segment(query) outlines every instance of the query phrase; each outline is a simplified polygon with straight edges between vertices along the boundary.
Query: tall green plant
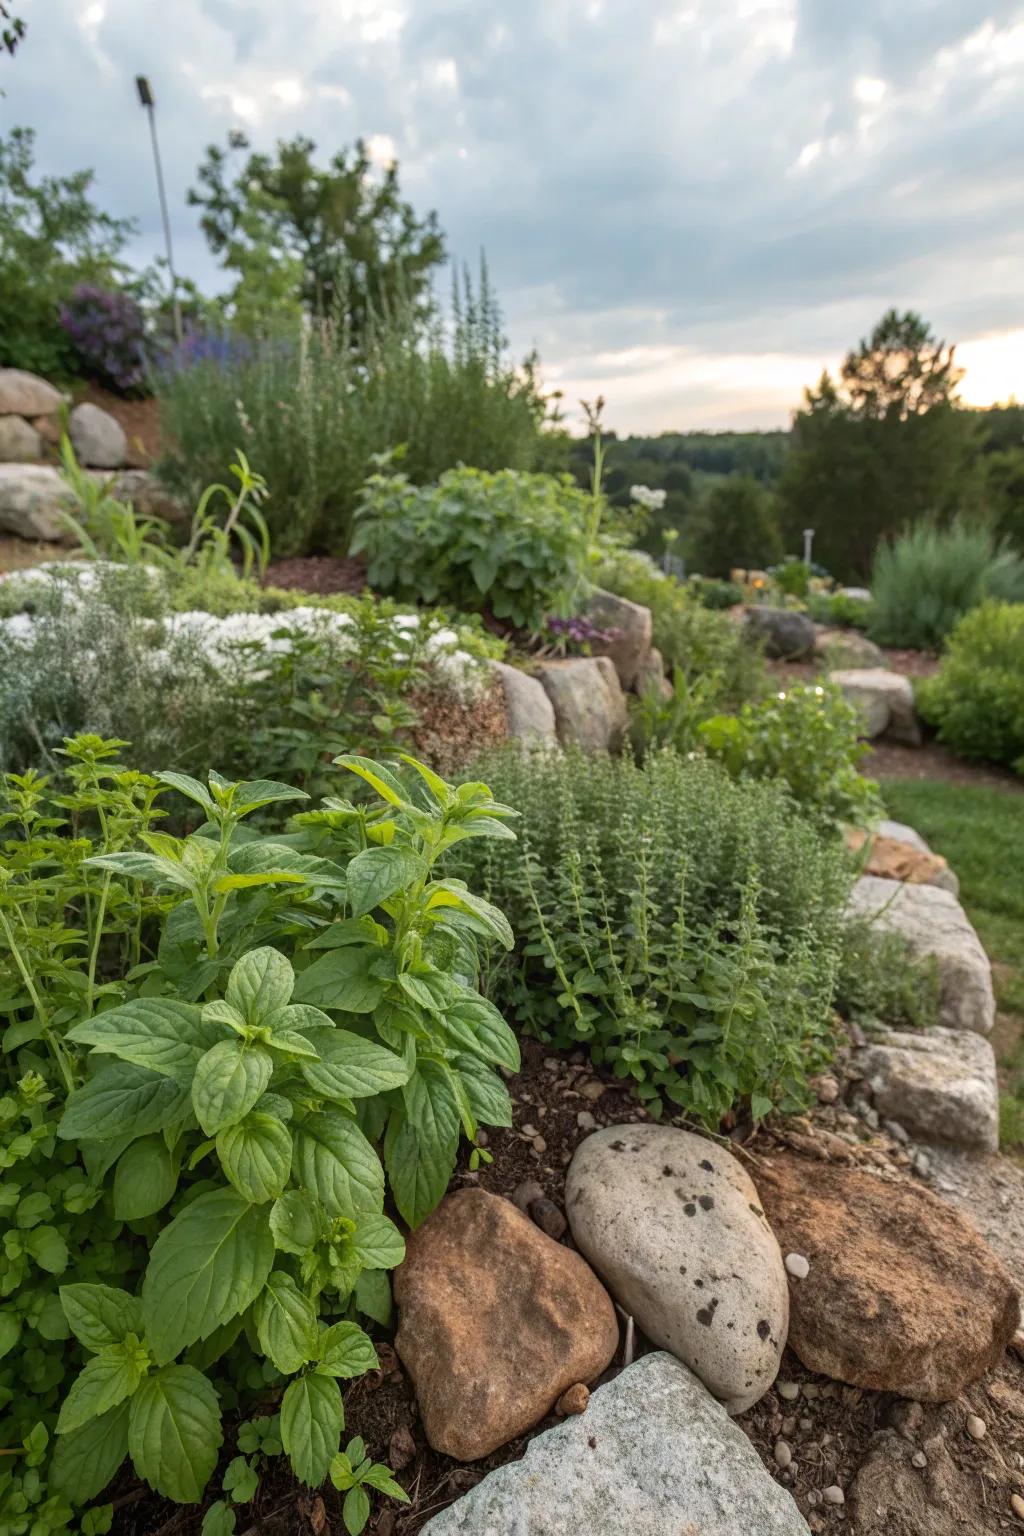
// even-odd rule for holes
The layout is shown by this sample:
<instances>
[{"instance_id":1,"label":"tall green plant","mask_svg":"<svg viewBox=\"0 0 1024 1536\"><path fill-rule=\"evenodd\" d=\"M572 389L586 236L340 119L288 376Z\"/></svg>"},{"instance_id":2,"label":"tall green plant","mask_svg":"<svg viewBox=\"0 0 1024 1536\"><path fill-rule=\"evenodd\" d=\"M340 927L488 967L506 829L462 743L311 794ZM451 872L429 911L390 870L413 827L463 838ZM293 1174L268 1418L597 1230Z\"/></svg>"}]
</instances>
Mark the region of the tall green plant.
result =
<instances>
[{"instance_id":1,"label":"tall green plant","mask_svg":"<svg viewBox=\"0 0 1024 1536\"><path fill-rule=\"evenodd\" d=\"M306 796L273 780L201 782L173 772L142 781L108 762L120 742L71 741L74 793L55 797L37 780L12 781L0 902L0 978L10 1019L2 1062L0 1211L10 1214L0 1267L6 1297L0 1391L21 1393L6 1431L41 1453L55 1431L45 1531L102 1492L126 1456L155 1491L184 1504L200 1500L222 1444L220 1392L245 1392L254 1357L262 1385L280 1396L280 1442L301 1482L363 1489L351 1502L354 1526L367 1486L394 1492L385 1470L366 1465L357 1443L339 1453L344 1417L340 1383L374 1367L377 1355L357 1316L386 1320L391 1301L386 1272L403 1258L403 1239L384 1211L386 1178L400 1216L415 1227L444 1194L463 1134L474 1144L479 1122L510 1124L510 1099L496 1068L517 1069L519 1049L506 1023L474 987L478 942L513 943L508 923L496 908L439 867L456 844L478 837L511 839L507 811L481 782L452 787L409 757L402 777L364 757L338 759L363 793L299 814L287 839L252 825ZM181 793L205 820L187 837L153 829L154 797L161 786ZM0 1521L42 1500L40 1478L0 1474ZM91 958L88 970L52 936L53 925L80 923ZM45 813L64 804L70 824Z\"/></svg>"},{"instance_id":2,"label":"tall green plant","mask_svg":"<svg viewBox=\"0 0 1024 1536\"><path fill-rule=\"evenodd\" d=\"M446 330L438 321L425 329L416 305L403 296L372 318L358 353L347 315L227 350L225 356L163 371L157 382L168 437L175 445L161 469L171 484L194 497L218 476L237 443L258 460L270 490L266 514L275 551L280 555L318 549L346 552L358 493L377 455L404 445L403 467L415 484L428 484L459 463L488 470L536 468L544 452L543 427L547 411L532 361L517 369L507 359L495 303L486 288L462 293Z\"/></svg>"},{"instance_id":3,"label":"tall green plant","mask_svg":"<svg viewBox=\"0 0 1024 1536\"><path fill-rule=\"evenodd\" d=\"M948 529L923 522L890 543L881 545L876 553L871 582L873 604L868 632L880 644L937 650L960 618L989 597L1013 602L1024 601L1024 558L994 538L987 529L956 520Z\"/></svg>"},{"instance_id":4,"label":"tall green plant","mask_svg":"<svg viewBox=\"0 0 1024 1536\"><path fill-rule=\"evenodd\" d=\"M465 872L511 915L519 941L515 952L491 967L486 989L522 1026L562 1047L581 1045L635 1088L656 1113L665 1103L696 1114L713 1128L736 1102L747 1098L755 1116L805 1102L807 1073L827 1057L831 995L849 873L839 839L824 840L774 784L733 783L719 766L666 751L652 754L640 768L623 759L507 751L481 765L498 792L522 813L521 840L498 857L482 846L464 853Z\"/></svg>"},{"instance_id":5,"label":"tall green plant","mask_svg":"<svg viewBox=\"0 0 1024 1536\"><path fill-rule=\"evenodd\" d=\"M925 719L937 728L939 739L966 758L985 759L1014 768L1016 772L1024 774L1024 604L1004 604L991 601L976 608L962 618L951 635L937 675L917 684L917 703Z\"/></svg>"}]
</instances>

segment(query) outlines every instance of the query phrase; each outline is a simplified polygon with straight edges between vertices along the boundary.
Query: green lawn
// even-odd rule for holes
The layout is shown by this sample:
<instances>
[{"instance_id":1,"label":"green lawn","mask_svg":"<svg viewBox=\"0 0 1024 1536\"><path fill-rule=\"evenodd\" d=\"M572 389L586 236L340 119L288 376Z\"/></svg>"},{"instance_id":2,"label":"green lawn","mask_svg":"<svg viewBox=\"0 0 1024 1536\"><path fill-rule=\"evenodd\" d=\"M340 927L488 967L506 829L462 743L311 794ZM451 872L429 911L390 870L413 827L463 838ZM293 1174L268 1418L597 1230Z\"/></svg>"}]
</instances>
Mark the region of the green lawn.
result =
<instances>
[{"instance_id":1,"label":"green lawn","mask_svg":"<svg viewBox=\"0 0 1024 1536\"><path fill-rule=\"evenodd\" d=\"M1024 975L1024 795L987 786L955 785L937 781L885 780L881 786L889 815L916 828L936 852L945 856L959 877L961 899L994 965L997 1002L1004 1019L995 1038L1004 1080L1003 1137L1005 1143L1024 1144Z\"/></svg>"}]
</instances>

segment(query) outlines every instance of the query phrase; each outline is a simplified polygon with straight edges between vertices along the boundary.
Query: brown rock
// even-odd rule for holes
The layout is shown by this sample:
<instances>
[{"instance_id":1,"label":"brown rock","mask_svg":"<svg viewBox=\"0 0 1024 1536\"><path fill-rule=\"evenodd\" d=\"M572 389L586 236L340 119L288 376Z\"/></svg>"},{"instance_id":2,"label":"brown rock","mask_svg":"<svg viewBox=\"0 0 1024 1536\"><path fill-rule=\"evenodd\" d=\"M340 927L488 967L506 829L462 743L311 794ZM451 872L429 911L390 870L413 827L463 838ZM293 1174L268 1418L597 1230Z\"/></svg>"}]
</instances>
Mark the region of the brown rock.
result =
<instances>
[{"instance_id":1,"label":"brown rock","mask_svg":"<svg viewBox=\"0 0 1024 1536\"><path fill-rule=\"evenodd\" d=\"M393 1432L390 1438L388 1460L393 1471L401 1471L415 1459L416 1453L416 1444L410 1429L404 1425L400 1425Z\"/></svg>"},{"instance_id":2,"label":"brown rock","mask_svg":"<svg viewBox=\"0 0 1024 1536\"><path fill-rule=\"evenodd\" d=\"M548 1236L557 1242L564 1234L567 1227L567 1220L561 1209L551 1200L543 1198L532 1202L529 1208L529 1214L536 1223Z\"/></svg>"},{"instance_id":3,"label":"brown rock","mask_svg":"<svg viewBox=\"0 0 1024 1536\"><path fill-rule=\"evenodd\" d=\"M474 1188L452 1193L408 1240L405 1260L394 1276L394 1293L401 1317L395 1346L414 1384L426 1436L435 1449L463 1461L479 1459L539 1422L569 1386L594 1380L610 1363L618 1344L618 1327L612 1301L583 1258L551 1240L510 1202Z\"/></svg>"},{"instance_id":4,"label":"brown rock","mask_svg":"<svg viewBox=\"0 0 1024 1536\"><path fill-rule=\"evenodd\" d=\"M908 843L887 836L875 835L862 873L900 881L910 884L930 884L942 886L948 877L948 864L946 859L929 851L925 852ZM850 828L846 834L847 846L854 852L860 852L868 836L862 829Z\"/></svg>"},{"instance_id":5,"label":"brown rock","mask_svg":"<svg viewBox=\"0 0 1024 1536\"><path fill-rule=\"evenodd\" d=\"M583 1383L576 1383L564 1392L556 1404L556 1412L562 1416L577 1415L585 1411L589 1403L590 1395L589 1388Z\"/></svg>"},{"instance_id":6,"label":"brown rock","mask_svg":"<svg viewBox=\"0 0 1024 1536\"><path fill-rule=\"evenodd\" d=\"M783 1154L760 1166L754 1178L767 1215L783 1250L807 1255L810 1274L791 1288L790 1346L807 1368L838 1380L923 1401L943 1402L954 1398L995 1364L1012 1338L1019 1319L1019 1298L1007 1270L972 1226L953 1207L911 1180L883 1180L861 1170Z\"/></svg>"}]
</instances>

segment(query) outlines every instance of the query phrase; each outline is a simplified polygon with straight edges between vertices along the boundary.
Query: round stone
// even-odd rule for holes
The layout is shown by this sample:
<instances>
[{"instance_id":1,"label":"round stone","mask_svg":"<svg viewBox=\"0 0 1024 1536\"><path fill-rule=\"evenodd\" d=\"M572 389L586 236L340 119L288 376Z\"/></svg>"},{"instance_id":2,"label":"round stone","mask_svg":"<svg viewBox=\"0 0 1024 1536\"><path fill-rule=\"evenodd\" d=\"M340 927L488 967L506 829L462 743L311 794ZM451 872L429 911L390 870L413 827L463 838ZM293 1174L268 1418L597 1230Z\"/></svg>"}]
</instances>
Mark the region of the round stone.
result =
<instances>
[{"instance_id":1,"label":"round stone","mask_svg":"<svg viewBox=\"0 0 1024 1536\"><path fill-rule=\"evenodd\" d=\"M984 1439L987 1432L987 1427L985 1421L978 1415L972 1414L967 1417L966 1424L967 1432L971 1438L978 1442Z\"/></svg>"},{"instance_id":2,"label":"round stone","mask_svg":"<svg viewBox=\"0 0 1024 1536\"><path fill-rule=\"evenodd\" d=\"M791 1253L786 1256L785 1263L786 1269L791 1276L798 1279L804 1279L808 1277L810 1266L806 1257L798 1253Z\"/></svg>"},{"instance_id":3,"label":"round stone","mask_svg":"<svg viewBox=\"0 0 1024 1536\"><path fill-rule=\"evenodd\" d=\"M841 1505L845 1503L845 1496L842 1488L838 1484L833 1484L823 1490L823 1499L830 1504Z\"/></svg>"},{"instance_id":4,"label":"round stone","mask_svg":"<svg viewBox=\"0 0 1024 1536\"><path fill-rule=\"evenodd\" d=\"M786 1441L780 1439L775 1443L773 1454L776 1464L780 1469L784 1470L790 1466L793 1459L791 1447Z\"/></svg>"}]
</instances>

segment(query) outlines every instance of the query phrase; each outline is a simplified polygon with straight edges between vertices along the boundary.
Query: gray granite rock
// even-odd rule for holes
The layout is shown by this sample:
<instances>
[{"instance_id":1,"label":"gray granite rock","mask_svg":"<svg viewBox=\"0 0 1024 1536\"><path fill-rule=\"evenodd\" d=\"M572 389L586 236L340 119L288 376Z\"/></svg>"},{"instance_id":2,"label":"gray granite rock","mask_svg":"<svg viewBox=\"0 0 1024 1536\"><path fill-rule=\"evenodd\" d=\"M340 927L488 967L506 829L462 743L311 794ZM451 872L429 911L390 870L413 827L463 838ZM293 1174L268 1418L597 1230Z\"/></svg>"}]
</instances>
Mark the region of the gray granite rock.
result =
<instances>
[{"instance_id":1,"label":"gray granite rock","mask_svg":"<svg viewBox=\"0 0 1024 1536\"><path fill-rule=\"evenodd\" d=\"M643 662L634 684L635 691L639 696L654 688L663 700L670 699L673 695L673 685L666 675L664 661L661 651L652 646Z\"/></svg>"},{"instance_id":2,"label":"gray granite rock","mask_svg":"<svg viewBox=\"0 0 1024 1536\"><path fill-rule=\"evenodd\" d=\"M427 1523L421 1536L567 1536L577 1532L592 1536L808 1536L808 1528L790 1494L770 1477L749 1440L687 1369L667 1353L648 1354L592 1394L586 1411L530 1441L525 1456L490 1473L469 1493Z\"/></svg>"},{"instance_id":3,"label":"gray granite rock","mask_svg":"<svg viewBox=\"0 0 1024 1536\"><path fill-rule=\"evenodd\" d=\"M529 746L540 745L557 746L557 739L554 709L546 691L538 680L519 669L494 660L491 665L501 682L505 698L509 737Z\"/></svg>"},{"instance_id":4,"label":"gray granite rock","mask_svg":"<svg viewBox=\"0 0 1024 1536\"><path fill-rule=\"evenodd\" d=\"M816 632L815 651L831 668L885 668L884 654L876 644L855 629L825 629Z\"/></svg>"},{"instance_id":5,"label":"gray granite rock","mask_svg":"<svg viewBox=\"0 0 1024 1536\"><path fill-rule=\"evenodd\" d=\"M57 412L63 402L63 397L58 390L41 378L29 372L11 368L0 369L0 415L17 415L26 417L47 416Z\"/></svg>"},{"instance_id":6,"label":"gray granite rock","mask_svg":"<svg viewBox=\"0 0 1024 1536\"><path fill-rule=\"evenodd\" d=\"M585 612L591 623L603 631L615 631L614 638L608 641L594 641L591 648L594 655L609 656L614 663L622 688L627 691L634 688L652 643L652 614L649 608L601 589L596 589L590 594Z\"/></svg>"},{"instance_id":7,"label":"gray granite rock","mask_svg":"<svg viewBox=\"0 0 1024 1536\"><path fill-rule=\"evenodd\" d=\"M41 455L41 439L39 434L31 424L20 416L7 415L0 417L0 462L26 463L38 460Z\"/></svg>"},{"instance_id":8,"label":"gray granite rock","mask_svg":"<svg viewBox=\"0 0 1024 1536\"><path fill-rule=\"evenodd\" d=\"M904 745L917 746L921 743L920 727L915 710L913 688L909 678L880 667L858 667L831 671L830 680L838 685L849 702L861 711L863 719L863 735L871 740L881 736Z\"/></svg>"},{"instance_id":9,"label":"gray granite rock","mask_svg":"<svg viewBox=\"0 0 1024 1536\"><path fill-rule=\"evenodd\" d=\"M614 664L608 657L578 657L544 662L537 668L537 676L554 708L558 740L563 746L578 745L586 751L618 751L624 741L628 722L627 706Z\"/></svg>"},{"instance_id":10,"label":"gray granite rock","mask_svg":"<svg viewBox=\"0 0 1024 1536\"><path fill-rule=\"evenodd\" d=\"M97 477L105 481L112 481L111 492L116 499L130 503L139 517L160 519L172 523L180 523L191 518L190 509L179 499L165 488L152 472L141 469L124 469L111 476L101 475Z\"/></svg>"},{"instance_id":11,"label":"gray granite rock","mask_svg":"<svg viewBox=\"0 0 1024 1536\"><path fill-rule=\"evenodd\" d=\"M128 446L126 434L114 417L91 402L85 402L72 409L69 421L69 434L78 462L85 466L115 469L125 464Z\"/></svg>"},{"instance_id":12,"label":"gray granite rock","mask_svg":"<svg viewBox=\"0 0 1024 1536\"><path fill-rule=\"evenodd\" d=\"M888 1031L855 1053L854 1066L871 1087L876 1110L883 1116L897 1121L914 1136L975 1150L995 1151L998 1146L998 1087L994 1051L986 1038L973 1033L939 1028L925 1032Z\"/></svg>"},{"instance_id":13,"label":"gray granite rock","mask_svg":"<svg viewBox=\"0 0 1024 1536\"><path fill-rule=\"evenodd\" d=\"M610 1292L648 1338L681 1359L731 1412L743 1412L764 1394L776 1377L788 1330L789 1289L778 1243L761 1211L756 1188L738 1160L709 1139L669 1126L623 1124L598 1131L579 1144L567 1174L565 1201L574 1241L607 1285Z\"/></svg>"},{"instance_id":14,"label":"gray granite rock","mask_svg":"<svg viewBox=\"0 0 1024 1536\"><path fill-rule=\"evenodd\" d=\"M14 464L0 463L0 531L31 539L55 541L67 536L67 531L56 510L62 504L70 510L73 502L57 470L51 466L39 464Z\"/></svg>"},{"instance_id":15,"label":"gray granite rock","mask_svg":"<svg viewBox=\"0 0 1024 1536\"><path fill-rule=\"evenodd\" d=\"M956 898L949 892L932 885L906 883L865 874L855 883L848 910L852 918L877 922L880 929L902 935L914 957L935 957L940 979L940 1026L988 1035L994 1025L995 1009L990 963L974 929Z\"/></svg>"},{"instance_id":16,"label":"gray granite rock","mask_svg":"<svg viewBox=\"0 0 1024 1536\"><path fill-rule=\"evenodd\" d=\"M814 651L816 632L813 622L804 615L794 610L755 605L746 610L743 627L748 635L762 644L765 654L771 659L800 660L811 656Z\"/></svg>"}]
</instances>

